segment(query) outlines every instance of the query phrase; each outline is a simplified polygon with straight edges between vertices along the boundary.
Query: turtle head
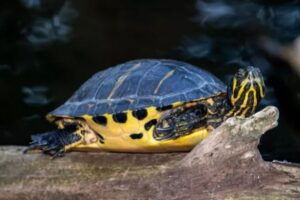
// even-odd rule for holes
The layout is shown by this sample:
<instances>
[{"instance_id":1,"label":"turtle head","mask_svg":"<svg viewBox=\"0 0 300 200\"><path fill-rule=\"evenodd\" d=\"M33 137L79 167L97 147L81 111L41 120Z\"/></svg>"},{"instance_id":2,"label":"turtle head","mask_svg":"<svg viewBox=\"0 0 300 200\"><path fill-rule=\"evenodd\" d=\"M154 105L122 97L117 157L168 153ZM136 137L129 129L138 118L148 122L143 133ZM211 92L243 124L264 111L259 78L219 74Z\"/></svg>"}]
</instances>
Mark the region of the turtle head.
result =
<instances>
[{"instance_id":1,"label":"turtle head","mask_svg":"<svg viewBox=\"0 0 300 200\"><path fill-rule=\"evenodd\" d=\"M258 104L265 94L265 86L263 78L261 73L259 69L251 66L244 69L239 69L237 73L233 77L227 91L228 97L230 103L233 108L232 111L232 115L248 116L254 112Z\"/></svg>"}]
</instances>

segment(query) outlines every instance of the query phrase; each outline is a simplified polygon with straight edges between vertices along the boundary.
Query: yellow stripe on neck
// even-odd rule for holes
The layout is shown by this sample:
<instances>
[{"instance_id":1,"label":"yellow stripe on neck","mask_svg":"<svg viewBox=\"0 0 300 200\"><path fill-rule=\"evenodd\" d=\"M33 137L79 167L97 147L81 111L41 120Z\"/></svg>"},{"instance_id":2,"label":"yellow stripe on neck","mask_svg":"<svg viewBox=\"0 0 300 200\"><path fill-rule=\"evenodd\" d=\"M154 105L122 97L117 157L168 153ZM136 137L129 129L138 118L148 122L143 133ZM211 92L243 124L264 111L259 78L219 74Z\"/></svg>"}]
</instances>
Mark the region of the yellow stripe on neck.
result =
<instances>
[{"instance_id":1,"label":"yellow stripe on neck","mask_svg":"<svg viewBox=\"0 0 300 200\"><path fill-rule=\"evenodd\" d=\"M261 98L265 97L264 96L264 93L261 80L259 79L255 80L257 81L259 88L260 92L259 90Z\"/></svg>"},{"instance_id":2,"label":"yellow stripe on neck","mask_svg":"<svg viewBox=\"0 0 300 200\"><path fill-rule=\"evenodd\" d=\"M243 92L246 85L248 81L247 79L243 80L241 84L241 86L238 93L237 97L234 97L234 93L235 89L237 82L236 84L236 80L234 77L233 84L233 90L232 88L233 95L231 95L231 102L234 107L235 104L238 100Z\"/></svg>"}]
</instances>

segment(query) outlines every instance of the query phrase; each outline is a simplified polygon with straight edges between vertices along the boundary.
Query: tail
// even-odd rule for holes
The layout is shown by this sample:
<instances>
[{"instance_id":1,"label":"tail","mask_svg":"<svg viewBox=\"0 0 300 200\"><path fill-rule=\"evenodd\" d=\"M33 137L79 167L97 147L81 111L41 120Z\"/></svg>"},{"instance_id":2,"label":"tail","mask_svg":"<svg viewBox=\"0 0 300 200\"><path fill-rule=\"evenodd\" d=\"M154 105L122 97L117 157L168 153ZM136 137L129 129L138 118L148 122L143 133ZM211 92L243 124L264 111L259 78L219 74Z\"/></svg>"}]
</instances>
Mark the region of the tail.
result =
<instances>
[{"instance_id":1,"label":"tail","mask_svg":"<svg viewBox=\"0 0 300 200\"><path fill-rule=\"evenodd\" d=\"M63 156L65 152L65 146L71 144L80 140L81 138L80 136L68 130L64 129L63 129L56 130L39 134L32 135L31 138L30 146L24 150L24 153L28 153L26 152L37 149L42 150L43 153L52 155L53 157L54 158Z\"/></svg>"}]
</instances>

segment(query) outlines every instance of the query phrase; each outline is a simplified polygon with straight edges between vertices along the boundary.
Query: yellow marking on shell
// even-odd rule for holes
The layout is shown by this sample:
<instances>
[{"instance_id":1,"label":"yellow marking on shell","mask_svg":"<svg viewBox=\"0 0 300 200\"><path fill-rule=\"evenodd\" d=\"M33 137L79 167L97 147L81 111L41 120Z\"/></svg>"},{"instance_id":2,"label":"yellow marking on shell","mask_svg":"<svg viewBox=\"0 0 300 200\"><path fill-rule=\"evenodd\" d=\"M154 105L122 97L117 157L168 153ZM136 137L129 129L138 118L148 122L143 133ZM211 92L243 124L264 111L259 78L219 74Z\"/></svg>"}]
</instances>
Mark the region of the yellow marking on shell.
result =
<instances>
[{"instance_id":1,"label":"yellow marking on shell","mask_svg":"<svg viewBox=\"0 0 300 200\"><path fill-rule=\"evenodd\" d=\"M209 134L208 128L202 127L194 130L191 134L172 140L168 140L158 141L153 138L153 133L155 126L153 126L147 131L144 126L148 121L155 119L158 121L164 112L157 111L155 107L146 108L148 115L143 120L139 120L132 116L132 111L126 111L127 115L127 119L126 123L117 123L113 121L112 114L106 114L102 115L107 119L107 125L100 125L93 121L93 116L85 115L81 116L86 122L89 128L98 133L104 138L104 144L100 143L99 138L96 142L92 143L95 139L92 134L88 137L83 137L83 139L67 147L68 150L73 149L82 151L99 150L121 152L157 152L180 151L187 151L191 149ZM140 139L133 139L129 136L134 133L142 133L143 137ZM172 103L173 107L179 106L185 104L182 102Z\"/></svg>"},{"instance_id":2,"label":"yellow marking on shell","mask_svg":"<svg viewBox=\"0 0 300 200\"><path fill-rule=\"evenodd\" d=\"M134 100L129 98L128 101L129 103L133 103L134 101Z\"/></svg>"},{"instance_id":3,"label":"yellow marking on shell","mask_svg":"<svg viewBox=\"0 0 300 200\"><path fill-rule=\"evenodd\" d=\"M133 71L138 68L141 64L139 63L135 65L124 74L118 78L117 83L116 81L115 85L111 91L108 97L106 98L110 99L111 99L111 98L115 93L117 89L121 86L126 79L131 73Z\"/></svg>"},{"instance_id":4,"label":"yellow marking on shell","mask_svg":"<svg viewBox=\"0 0 300 200\"><path fill-rule=\"evenodd\" d=\"M126 123L122 124L119 123L119 127L123 130L124 133L138 133L139 129L140 129L140 125L139 120L137 120L134 116L133 118L132 111L128 111L127 113L126 111L127 116L127 120Z\"/></svg>"},{"instance_id":5,"label":"yellow marking on shell","mask_svg":"<svg viewBox=\"0 0 300 200\"><path fill-rule=\"evenodd\" d=\"M164 81L167 79L172 76L175 71L176 70L172 70L170 71L161 79L156 88L154 92L154 94L158 94L156 93L160 90L159 89Z\"/></svg>"},{"instance_id":6,"label":"yellow marking on shell","mask_svg":"<svg viewBox=\"0 0 300 200\"><path fill-rule=\"evenodd\" d=\"M104 133L109 133L110 137L115 137L120 136L118 135L124 131L119 127L118 123L117 123L113 120L113 116L110 114L105 114L103 115L107 120L107 122L105 126L97 124L97 123L93 121L92 116L84 116L87 122L93 130L101 134Z\"/></svg>"},{"instance_id":7,"label":"yellow marking on shell","mask_svg":"<svg viewBox=\"0 0 300 200\"><path fill-rule=\"evenodd\" d=\"M99 125L92 120L92 116L84 116L87 122L93 130L101 134L104 138L104 144L101 144L101 149L105 150L114 151L122 151L122 149L129 149L127 150L134 149L142 148L152 139L152 135L147 133L147 132L144 128L144 124L153 119L159 119L162 113L158 112L155 107L148 107L147 110L147 117L141 120L139 120L132 115L132 111L126 111L127 115L127 119L126 123L117 123L112 119L112 115L108 114L102 115L107 118L107 122L106 126ZM134 140L129 136L135 133L143 133L143 138ZM85 148L83 144L81 148Z\"/></svg>"},{"instance_id":8,"label":"yellow marking on shell","mask_svg":"<svg viewBox=\"0 0 300 200\"><path fill-rule=\"evenodd\" d=\"M188 135L172 140L168 140L158 141L154 139L152 135L154 129L154 125L149 131L144 131L142 139L137 140L133 140L128 137L119 137L109 138L103 146L102 149L107 151L122 152L159 152L180 151L186 151L190 150L210 133L205 129L197 129L192 133Z\"/></svg>"},{"instance_id":9,"label":"yellow marking on shell","mask_svg":"<svg viewBox=\"0 0 300 200\"><path fill-rule=\"evenodd\" d=\"M172 103L172 107L174 108L182 105L186 102L174 102L176 103ZM188 104L188 103L187 102L187 104Z\"/></svg>"},{"instance_id":10,"label":"yellow marking on shell","mask_svg":"<svg viewBox=\"0 0 300 200\"><path fill-rule=\"evenodd\" d=\"M164 112L157 111L156 107L152 107L146 108L147 112L147 117L141 120L136 119L132 114L132 111L127 111L127 119L126 123L117 123L113 121L111 114L106 114L102 115L107 118L107 122L106 126L100 125L93 121L92 116L86 115L82 116L93 130L101 134L104 138L104 144L97 143L85 145L83 144L75 146L74 148L80 150L102 150L120 152L155 152L178 151L185 151L189 150L194 147L197 143L207 136L208 132L205 128L201 128L194 130L194 132L188 135L178 138L174 140L168 140L158 141L153 138L153 131L156 126L151 126L151 128L147 131L144 126L148 121L155 119L158 121ZM140 139L133 139L129 136L134 133L142 133L143 137ZM176 102L172 104L174 108L183 104L183 102Z\"/></svg>"},{"instance_id":11,"label":"yellow marking on shell","mask_svg":"<svg viewBox=\"0 0 300 200\"><path fill-rule=\"evenodd\" d=\"M151 107L147 108L147 116L143 120L139 120L132 115L132 111L124 111L125 114L126 112L127 117L127 121L124 123L118 123L113 120L112 115L113 114L104 114L103 116L107 118L107 123L105 126L97 124L97 123L92 120L92 116L87 115L83 116L91 127L95 131L100 133L104 138L107 137L118 137L123 136L128 137L130 134L135 133L143 133L144 129L144 124L151 120L152 119L157 119L161 116L160 112L156 110L156 107Z\"/></svg>"}]
</instances>

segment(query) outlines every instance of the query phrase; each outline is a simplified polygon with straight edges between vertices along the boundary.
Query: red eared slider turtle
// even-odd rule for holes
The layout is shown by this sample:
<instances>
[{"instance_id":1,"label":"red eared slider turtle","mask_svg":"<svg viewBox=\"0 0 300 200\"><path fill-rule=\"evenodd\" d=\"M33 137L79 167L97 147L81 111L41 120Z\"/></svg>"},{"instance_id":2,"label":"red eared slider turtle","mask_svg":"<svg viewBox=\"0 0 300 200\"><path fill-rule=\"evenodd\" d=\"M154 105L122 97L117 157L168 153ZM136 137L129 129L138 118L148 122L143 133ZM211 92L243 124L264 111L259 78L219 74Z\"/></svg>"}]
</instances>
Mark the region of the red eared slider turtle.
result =
<instances>
[{"instance_id":1,"label":"red eared slider turtle","mask_svg":"<svg viewBox=\"0 0 300 200\"><path fill-rule=\"evenodd\" d=\"M57 124L57 130L39 134L33 135L31 145L27 150L40 149L45 153L55 156L61 156L68 150L93 150L123 152L159 152L186 151L191 149L226 119L232 116L241 116L245 117L251 115L264 95L265 88L263 78L258 68L250 67L240 70L235 74L227 87L217 78L208 72L186 63L173 60L163 60L146 59L127 62L97 73L81 86L68 101L47 115L49 121Z\"/></svg>"}]
</instances>

